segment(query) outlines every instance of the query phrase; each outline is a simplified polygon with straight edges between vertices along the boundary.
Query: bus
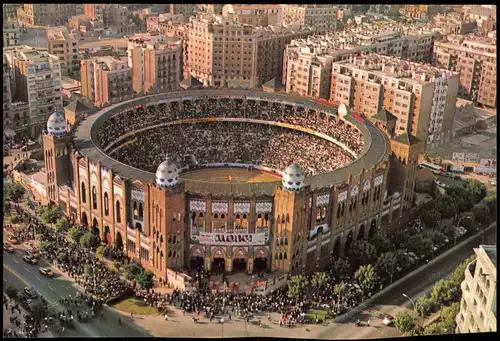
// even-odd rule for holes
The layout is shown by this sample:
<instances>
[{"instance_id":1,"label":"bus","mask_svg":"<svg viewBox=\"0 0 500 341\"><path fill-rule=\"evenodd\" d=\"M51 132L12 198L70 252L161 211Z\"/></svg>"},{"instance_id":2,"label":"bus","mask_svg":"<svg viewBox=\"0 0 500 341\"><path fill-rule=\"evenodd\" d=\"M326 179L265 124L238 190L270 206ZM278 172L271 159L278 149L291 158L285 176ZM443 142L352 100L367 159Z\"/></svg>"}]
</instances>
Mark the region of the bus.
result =
<instances>
[{"instance_id":1,"label":"bus","mask_svg":"<svg viewBox=\"0 0 500 341\"><path fill-rule=\"evenodd\" d=\"M425 167L433 170L440 171L442 170L442 167L432 163L426 162L425 161L418 164L419 167Z\"/></svg>"}]
</instances>

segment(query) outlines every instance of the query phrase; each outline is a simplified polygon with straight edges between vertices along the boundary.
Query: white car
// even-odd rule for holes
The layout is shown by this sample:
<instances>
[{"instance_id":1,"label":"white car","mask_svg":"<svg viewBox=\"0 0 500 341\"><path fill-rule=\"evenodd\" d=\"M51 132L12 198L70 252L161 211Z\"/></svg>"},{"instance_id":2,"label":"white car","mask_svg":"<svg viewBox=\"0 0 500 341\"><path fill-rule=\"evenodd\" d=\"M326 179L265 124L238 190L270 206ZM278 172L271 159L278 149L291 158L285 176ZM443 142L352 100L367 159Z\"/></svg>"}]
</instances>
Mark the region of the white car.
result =
<instances>
[{"instance_id":1,"label":"white car","mask_svg":"<svg viewBox=\"0 0 500 341\"><path fill-rule=\"evenodd\" d=\"M440 187L445 188L447 187L447 185L437 180L435 180L436 185Z\"/></svg>"},{"instance_id":2,"label":"white car","mask_svg":"<svg viewBox=\"0 0 500 341\"><path fill-rule=\"evenodd\" d=\"M496 186L497 184L496 180L492 181L489 183L493 186Z\"/></svg>"},{"instance_id":3,"label":"white car","mask_svg":"<svg viewBox=\"0 0 500 341\"><path fill-rule=\"evenodd\" d=\"M31 140L28 140L27 143L28 146L31 146L36 144L37 143Z\"/></svg>"},{"instance_id":4,"label":"white car","mask_svg":"<svg viewBox=\"0 0 500 341\"><path fill-rule=\"evenodd\" d=\"M393 324L394 322L394 317L391 315L386 315L383 320L383 324L387 326L389 326Z\"/></svg>"}]
</instances>

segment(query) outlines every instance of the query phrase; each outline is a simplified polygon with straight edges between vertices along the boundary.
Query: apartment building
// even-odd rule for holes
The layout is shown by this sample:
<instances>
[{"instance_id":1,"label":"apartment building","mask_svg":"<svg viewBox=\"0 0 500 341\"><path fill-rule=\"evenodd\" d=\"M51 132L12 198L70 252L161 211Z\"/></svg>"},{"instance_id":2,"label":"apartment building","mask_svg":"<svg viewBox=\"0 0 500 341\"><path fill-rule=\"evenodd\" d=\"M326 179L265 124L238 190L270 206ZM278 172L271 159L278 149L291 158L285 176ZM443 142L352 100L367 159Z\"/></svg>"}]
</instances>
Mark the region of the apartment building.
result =
<instances>
[{"instance_id":1,"label":"apartment building","mask_svg":"<svg viewBox=\"0 0 500 341\"><path fill-rule=\"evenodd\" d=\"M434 15L438 13L440 9L440 5L405 5L403 9L402 8L401 13L408 17L413 18L425 19L429 19Z\"/></svg>"},{"instance_id":2,"label":"apartment building","mask_svg":"<svg viewBox=\"0 0 500 341\"><path fill-rule=\"evenodd\" d=\"M222 14L222 12L224 4L198 4L197 7L197 12L201 14L220 15Z\"/></svg>"},{"instance_id":3,"label":"apartment building","mask_svg":"<svg viewBox=\"0 0 500 341\"><path fill-rule=\"evenodd\" d=\"M191 16L195 15L197 10L197 5L195 4L170 4L169 13L174 14L182 14L188 17Z\"/></svg>"},{"instance_id":4,"label":"apartment building","mask_svg":"<svg viewBox=\"0 0 500 341\"><path fill-rule=\"evenodd\" d=\"M156 31L162 33L166 33L174 26L181 23L186 22L188 18L182 14L177 14L163 13L155 17L151 17L146 20L147 32L154 32Z\"/></svg>"},{"instance_id":5,"label":"apartment building","mask_svg":"<svg viewBox=\"0 0 500 341\"><path fill-rule=\"evenodd\" d=\"M305 27L257 27L233 22L220 16L200 16L191 20L186 33L188 42L184 65L185 74L190 75L207 85L217 87L230 87L255 88L274 78L281 79L282 52L286 45L294 39L306 37L313 33L312 29Z\"/></svg>"},{"instance_id":6,"label":"apartment building","mask_svg":"<svg viewBox=\"0 0 500 341\"><path fill-rule=\"evenodd\" d=\"M456 333L497 332L497 323L496 308L497 250L496 245L481 245L473 250L476 254L476 259L467 266L465 272L465 280L461 283L462 297L460 307L460 311L457 315L456 320L457 326Z\"/></svg>"},{"instance_id":7,"label":"apartment building","mask_svg":"<svg viewBox=\"0 0 500 341\"><path fill-rule=\"evenodd\" d=\"M332 66L328 63L345 60L364 53L375 52L381 54L393 56L418 62L430 62L432 58L432 43L438 37L440 33L423 31L413 31L415 35L405 35L410 29L393 25L370 25L364 25L340 32L335 32L324 35L312 35L304 39L294 40L284 48L282 80L287 92L294 92L306 96L319 97L325 99L329 98L329 89L325 92L324 88L330 89L330 80L316 79L319 75L328 73ZM310 69L306 64L314 65L317 70L317 75L305 71ZM299 68L303 71L298 78Z\"/></svg>"},{"instance_id":8,"label":"apartment building","mask_svg":"<svg viewBox=\"0 0 500 341\"><path fill-rule=\"evenodd\" d=\"M4 52L11 68L13 68L16 86L16 90L14 96L14 101L28 103L29 107L29 125L28 130L30 135L35 138L40 134L45 127L48 117L56 110L62 110L63 106L61 91L61 74L59 58L46 52L39 51L34 48L25 45L20 46L5 48Z\"/></svg>"},{"instance_id":9,"label":"apartment building","mask_svg":"<svg viewBox=\"0 0 500 341\"><path fill-rule=\"evenodd\" d=\"M496 44L496 40L484 37L464 36L453 36L447 41L436 41L434 44L434 65L451 70L460 71L460 81L459 96L472 101L478 104L490 107L496 107L497 90L496 75L497 67Z\"/></svg>"},{"instance_id":10,"label":"apartment building","mask_svg":"<svg viewBox=\"0 0 500 341\"><path fill-rule=\"evenodd\" d=\"M395 129L395 136L406 133L414 136L424 143L426 149L431 149L450 141L453 135L453 120L456 107L456 101L459 83L459 73L433 67L429 65L408 62L402 59L375 54L371 54L357 57L353 57L346 61L333 63L331 75L331 87L329 100L352 108L357 112L362 113L369 117L378 114L380 110L385 109L397 118Z\"/></svg>"},{"instance_id":11,"label":"apartment building","mask_svg":"<svg viewBox=\"0 0 500 341\"><path fill-rule=\"evenodd\" d=\"M289 5L283 5L282 10L282 23L285 25L291 25L298 24L302 26L312 27L316 29L316 32L322 33L327 31L336 30L337 26L337 15L338 7L333 5L301 5L291 4Z\"/></svg>"},{"instance_id":12,"label":"apartment building","mask_svg":"<svg viewBox=\"0 0 500 341\"><path fill-rule=\"evenodd\" d=\"M18 45L19 41L20 29L18 24L16 20L13 19L3 20L3 46L5 47Z\"/></svg>"},{"instance_id":13,"label":"apartment building","mask_svg":"<svg viewBox=\"0 0 500 341\"><path fill-rule=\"evenodd\" d=\"M17 10L23 5L19 4L2 4L3 16L3 18L4 22L10 19L17 19Z\"/></svg>"},{"instance_id":14,"label":"apartment building","mask_svg":"<svg viewBox=\"0 0 500 341\"><path fill-rule=\"evenodd\" d=\"M474 21L466 18L463 13L455 12L449 13L439 13L433 17L433 23L438 30L444 35L458 34L461 35L472 33L473 31L477 29L477 23Z\"/></svg>"},{"instance_id":15,"label":"apartment building","mask_svg":"<svg viewBox=\"0 0 500 341\"><path fill-rule=\"evenodd\" d=\"M133 97L132 80L132 71L128 64L128 58L116 58L106 56L82 60L81 65L81 94L90 100L94 105L99 107L107 104L111 104L131 98Z\"/></svg>"},{"instance_id":16,"label":"apartment building","mask_svg":"<svg viewBox=\"0 0 500 341\"><path fill-rule=\"evenodd\" d=\"M133 90L137 93L145 93L162 90L164 91L177 89L182 78L182 51L183 47L181 39L175 38L170 38L160 34L151 34L137 34L129 38L127 51L128 55L128 64L132 71L132 84Z\"/></svg>"},{"instance_id":17,"label":"apartment building","mask_svg":"<svg viewBox=\"0 0 500 341\"><path fill-rule=\"evenodd\" d=\"M238 22L242 24L246 24L254 26L269 26L267 25L281 26L282 6L277 4L275 5L260 4L256 5L236 5L228 4L223 7L222 12L223 17L230 19L234 22Z\"/></svg>"},{"instance_id":18,"label":"apartment building","mask_svg":"<svg viewBox=\"0 0 500 341\"><path fill-rule=\"evenodd\" d=\"M12 95L11 97L10 74L10 69L9 64L7 58L4 53L3 58L3 125L4 133L10 126L10 114ZM5 133L4 137L5 139Z\"/></svg>"},{"instance_id":19,"label":"apartment building","mask_svg":"<svg viewBox=\"0 0 500 341\"><path fill-rule=\"evenodd\" d=\"M58 57L60 61L62 75L72 77L79 80L80 72L79 47L79 42L77 38L68 32L66 27L63 26L58 28L51 28L46 30L46 36L47 48L49 53Z\"/></svg>"},{"instance_id":20,"label":"apartment building","mask_svg":"<svg viewBox=\"0 0 500 341\"><path fill-rule=\"evenodd\" d=\"M81 9L81 5L73 4L68 4L64 2L62 3L34 4L24 4L22 10L22 15L20 15L19 20L26 25L47 26L58 26L65 25L70 17L78 14Z\"/></svg>"}]
</instances>

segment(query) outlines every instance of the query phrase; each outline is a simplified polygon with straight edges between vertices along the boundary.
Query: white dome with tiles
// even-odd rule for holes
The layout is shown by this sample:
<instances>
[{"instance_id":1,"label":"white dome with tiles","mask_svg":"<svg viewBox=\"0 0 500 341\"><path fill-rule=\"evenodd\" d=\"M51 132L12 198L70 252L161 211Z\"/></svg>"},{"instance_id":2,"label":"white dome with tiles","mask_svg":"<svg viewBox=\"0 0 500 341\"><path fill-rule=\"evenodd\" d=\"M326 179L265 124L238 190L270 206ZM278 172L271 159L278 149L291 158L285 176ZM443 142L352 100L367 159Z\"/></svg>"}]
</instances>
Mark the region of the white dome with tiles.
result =
<instances>
[{"instance_id":1,"label":"white dome with tiles","mask_svg":"<svg viewBox=\"0 0 500 341\"><path fill-rule=\"evenodd\" d=\"M282 180L282 184L285 189L289 191L299 191L303 189L305 185L304 182L304 175L300 165L294 163L289 166L284 170Z\"/></svg>"},{"instance_id":2,"label":"white dome with tiles","mask_svg":"<svg viewBox=\"0 0 500 341\"><path fill-rule=\"evenodd\" d=\"M177 166L168 158L160 164L157 169L156 174L156 182L159 187L164 188L170 188L175 187L178 182L179 174L179 170Z\"/></svg>"},{"instance_id":3,"label":"white dome with tiles","mask_svg":"<svg viewBox=\"0 0 500 341\"><path fill-rule=\"evenodd\" d=\"M342 103L339 107L338 109L338 113L340 116L341 117L345 117L349 112L349 111L346 105Z\"/></svg>"},{"instance_id":4,"label":"white dome with tiles","mask_svg":"<svg viewBox=\"0 0 500 341\"><path fill-rule=\"evenodd\" d=\"M47 131L48 135L58 136L62 136L66 134L66 126L65 119L63 115L56 111L49 118L47 122Z\"/></svg>"}]
</instances>

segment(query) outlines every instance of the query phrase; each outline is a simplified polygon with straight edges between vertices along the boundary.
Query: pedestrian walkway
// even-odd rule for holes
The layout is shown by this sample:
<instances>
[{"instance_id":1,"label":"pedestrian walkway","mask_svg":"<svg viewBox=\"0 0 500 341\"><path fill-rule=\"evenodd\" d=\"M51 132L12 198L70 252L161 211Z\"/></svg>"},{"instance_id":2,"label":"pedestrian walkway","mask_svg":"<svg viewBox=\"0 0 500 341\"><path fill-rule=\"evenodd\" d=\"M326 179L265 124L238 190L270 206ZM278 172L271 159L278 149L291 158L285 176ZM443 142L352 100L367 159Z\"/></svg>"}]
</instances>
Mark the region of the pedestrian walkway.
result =
<instances>
[{"instance_id":1,"label":"pedestrian walkway","mask_svg":"<svg viewBox=\"0 0 500 341\"><path fill-rule=\"evenodd\" d=\"M11 299L8 300L9 305L3 304L3 331L9 328L13 331L19 332L20 330L24 328L25 320L25 316L28 314L24 308L19 304L19 310L15 310L12 312L10 305L14 301ZM38 334L37 337L42 338L49 338L55 337L51 331L48 330ZM11 317L17 318L19 325L11 322Z\"/></svg>"}]
</instances>

